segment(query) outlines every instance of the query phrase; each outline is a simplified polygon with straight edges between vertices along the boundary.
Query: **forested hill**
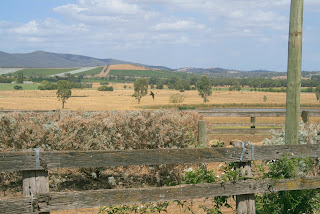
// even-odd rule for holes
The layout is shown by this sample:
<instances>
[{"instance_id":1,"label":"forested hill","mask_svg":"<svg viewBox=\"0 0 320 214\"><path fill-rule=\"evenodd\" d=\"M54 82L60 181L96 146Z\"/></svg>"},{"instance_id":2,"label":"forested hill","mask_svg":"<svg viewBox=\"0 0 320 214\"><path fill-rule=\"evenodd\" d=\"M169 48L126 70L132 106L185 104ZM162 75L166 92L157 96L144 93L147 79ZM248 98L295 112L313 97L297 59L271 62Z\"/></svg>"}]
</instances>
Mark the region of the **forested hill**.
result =
<instances>
[{"instance_id":1,"label":"forested hill","mask_svg":"<svg viewBox=\"0 0 320 214\"><path fill-rule=\"evenodd\" d=\"M181 72L185 72L196 73L201 75L205 75L214 78L267 78L280 77L285 78L287 74L287 72L270 71L266 70L262 70L242 71L234 69L216 68L203 68L187 67L185 68L181 68L176 70L176 71ZM303 71L301 75L305 78L311 78L311 76L316 75L320 75L320 71Z\"/></svg>"}]
</instances>

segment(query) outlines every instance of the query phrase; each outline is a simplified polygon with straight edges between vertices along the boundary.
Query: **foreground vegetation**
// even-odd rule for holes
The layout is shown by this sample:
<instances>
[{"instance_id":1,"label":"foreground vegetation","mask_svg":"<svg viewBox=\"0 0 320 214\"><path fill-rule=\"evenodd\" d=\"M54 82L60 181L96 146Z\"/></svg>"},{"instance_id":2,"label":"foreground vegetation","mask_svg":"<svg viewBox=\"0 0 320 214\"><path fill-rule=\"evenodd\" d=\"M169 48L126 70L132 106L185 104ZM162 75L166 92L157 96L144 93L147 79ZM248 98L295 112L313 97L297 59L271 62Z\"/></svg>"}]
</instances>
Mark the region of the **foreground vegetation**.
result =
<instances>
[{"instance_id":1,"label":"foreground vegetation","mask_svg":"<svg viewBox=\"0 0 320 214\"><path fill-rule=\"evenodd\" d=\"M201 117L197 112L181 112L170 110L157 111L126 111L98 112L70 112L28 113L16 114L16 113L0 115L0 142L0 151L16 150L20 150L37 147L46 150L70 150L129 149L140 149L169 148L173 146L181 148L194 147L197 142L197 122Z\"/></svg>"},{"instance_id":2,"label":"foreground vegetation","mask_svg":"<svg viewBox=\"0 0 320 214\"><path fill-rule=\"evenodd\" d=\"M1 114L0 119L0 136L1 140L0 151L17 151L32 148L40 148L47 151L56 150L109 150L175 148L184 148L197 147L197 121L202 118L197 112L165 111L158 111L96 112L61 112L39 113L17 113ZM207 165L183 165L137 166L105 168L86 168L71 171L59 170L50 172L50 188L55 191L68 191L103 188L120 188L152 186L173 186L181 184L186 184L235 182L248 179L237 170L238 165L234 163L222 164L210 170ZM256 195L257 213L269 213L273 214L288 213L312 213L319 209L319 190L303 190L262 194ZM183 201L164 202L156 204L145 204L102 207L99 213L126 213L130 211L137 213L156 213L160 211L166 211L171 204L177 206L181 213L188 212L196 213L201 211L208 214L217 213L225 213L221 210L235 205L232 198L227 196L206 199L200 203L195 203L191 200ZM271 178L275 179L292 178L301 178L319 173L319 161L308 158L291 158L290 154L277 161L257 162L253 164L254 179ZM21 176L16 173L0 173L0 185L2 192L22 191L12 184L21 183ZM320 125L302 125L300 134L301 143L320 143L320 138L317 134L320 130ZM283 140L283 133L279 133L267 144L281 144Z\"/></svg>"}]
</instances>

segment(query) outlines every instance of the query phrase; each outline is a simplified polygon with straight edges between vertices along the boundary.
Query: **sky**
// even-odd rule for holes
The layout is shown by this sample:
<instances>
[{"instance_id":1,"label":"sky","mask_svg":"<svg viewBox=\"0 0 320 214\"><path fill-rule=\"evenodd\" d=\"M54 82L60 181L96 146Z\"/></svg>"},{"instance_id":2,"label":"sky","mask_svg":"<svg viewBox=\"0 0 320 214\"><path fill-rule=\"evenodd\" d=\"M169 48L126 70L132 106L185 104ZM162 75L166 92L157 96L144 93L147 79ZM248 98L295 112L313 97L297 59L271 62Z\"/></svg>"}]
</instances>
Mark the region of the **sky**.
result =
<instances>
[{"instance_id":1,"label":"sky","mask_svg":"<svg viewBox=\"0 0 320 214\"><path fill-rule=\"evenodd\" d=\"M218 67L241 70L256 70L260 69L287 72L288 40L290 5L290 0L0 0L0 51L11 53L26 53L39 50L58 53L66 53L82 55L105 59L110 58L145 64L166 66L171 68L194 67ZM304 0L303 50L303 61L302 69L310 71L320 70L320 0Z\"/></svg>"}]
</instances>

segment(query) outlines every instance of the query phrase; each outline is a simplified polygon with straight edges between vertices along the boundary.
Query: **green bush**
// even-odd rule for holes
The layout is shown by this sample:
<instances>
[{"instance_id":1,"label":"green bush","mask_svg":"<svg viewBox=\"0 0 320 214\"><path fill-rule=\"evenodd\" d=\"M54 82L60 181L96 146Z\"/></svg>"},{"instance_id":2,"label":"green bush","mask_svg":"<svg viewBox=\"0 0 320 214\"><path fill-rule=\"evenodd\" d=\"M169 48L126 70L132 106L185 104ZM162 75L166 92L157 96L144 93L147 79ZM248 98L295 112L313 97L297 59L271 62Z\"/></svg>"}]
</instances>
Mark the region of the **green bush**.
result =
<instances>
[{"instance_id":1,"label":"green bush","mask_svg":"<svg viewBox=\"0 0 320 214\"><path fill-rule=\"evenodd\" d=\"M113 91L114 90L112 86L109 87L105 85L98 87L98 89L96 90L101 91Z\"/></svg>"},{"instance_id":2,"label":"green bush","mask_svg":"<svg viewBox=\"0 0 320 214\"><path fill-rule=\"evenodd\" d=\"M22 90L23 88L23 87L19 85L15 85L14 88L16 90Z\"/></svg>"},{"instance_id":3,"label":"green bush","mask_svg":"<svg viewBox=\"0 0 320 214\"><path fill-rule=\"evenodd\" d=\"M39 86L38 87L39 90L56 90L57 88L57 84L49 82L50 81L44 80L40 83L42 84Z\"/></svg>"},{"instance_id":4,"label":"green bush","mask_svg":"<svg viewBox=\"0 0 320 214\"><path fill-rule=\"evenodd\" d=\"M291 213L295 214L310 213L320 209L320 189L316 189L314 190L303 190L285 191L273 193L268 193L256 196L257 214L267 213L274 214ZM278 160L268 162L267 165L269 169L268 173L264 173L264 178L281 179L302 178L312 174L318 174L319 168L313 166L315 162L319 163L318 159L314 160L310 158L293 158L288 155ZM301 123L298 137L299 141L299 144L315 144L320 142L320 137L318 134L320 129L320 125ZM285 135L284 130L280 132L272 132L272 139L264 139L264 145L285 145Z\"/></svg>"},{"instance_id":5,"label":"green bush","mask_svg":"<svg viewBox=\"0 0 320 214\"><path fill-rule=\"evenodd\" d=\"M100 82L100 85L109 85L109 82Z\"/></svg>"},{"instance_id":6,"label":"green bush","mask_svg":"<svg viewBox=\"0 0 320 214\"><path fill-rule=\"evenodd\" d=\"M260 195L256 195L257 214L262 214L267 213L274 214L291 213L295 214L310 213L314 213L315 210L319 210L320 206L320 189L312 189L310 190L303 190L285 191L273 193L268 193ZM314 160L310 158L291 158L290 156L286 156L281 159L272 162L268 162L269 172L265 173L264 178L282 179L299 178L304 177L308 174L312 172Z\"/></svg>"}]
</instances>

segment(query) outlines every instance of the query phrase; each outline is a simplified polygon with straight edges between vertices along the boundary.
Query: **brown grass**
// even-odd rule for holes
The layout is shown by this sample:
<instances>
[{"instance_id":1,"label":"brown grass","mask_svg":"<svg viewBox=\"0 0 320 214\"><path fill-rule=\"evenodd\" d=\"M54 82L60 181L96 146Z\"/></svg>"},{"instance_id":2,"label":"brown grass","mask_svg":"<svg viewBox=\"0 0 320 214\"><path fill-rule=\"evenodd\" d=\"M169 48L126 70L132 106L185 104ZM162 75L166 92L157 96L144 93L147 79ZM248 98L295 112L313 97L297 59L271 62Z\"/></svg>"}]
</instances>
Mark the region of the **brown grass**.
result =
<instances>
[{"instance_id":1,"label":"brown grass","mask_svg":"<svg viewBox=\"0 0 320 214\"><path fill-rule=\"evenodd\" d=\"M133 92L133 84L111 84L116 90L112 92L101 92L94 89L92 90L86 90L76 89L72 90L72 96L76 96L68 99L65 106L66 110L87 110L91 111L118 110L133 110L138 108L159 105L173 105L169 103L169 97L178 92L173 90L160 90L154 89L155 97L154 101L150 95L148 95L142 98L140 106L137 104L137 100L132 96ZM0 91L0 109L25 110L44 110L61 109L61 102L57 100L56 91L37 91ZM271 104L285 104L286 100L286 93L280 93L260 92L242 91L238 92L232 91L214 91L211 97L209 97L210 103L217 104ZM183 104L199 104L203 103L203 99L199 96L197 91L187 91L183 93L186 97ZM314 93L301 93L301 104L305 104L318 105ZM263 102L264 95L268 97L267 102ZM127 89L122 88L124 85L128 85ZM94 84L94 87L98 87L98 84Z\"/></svg>"}]
</instances>

